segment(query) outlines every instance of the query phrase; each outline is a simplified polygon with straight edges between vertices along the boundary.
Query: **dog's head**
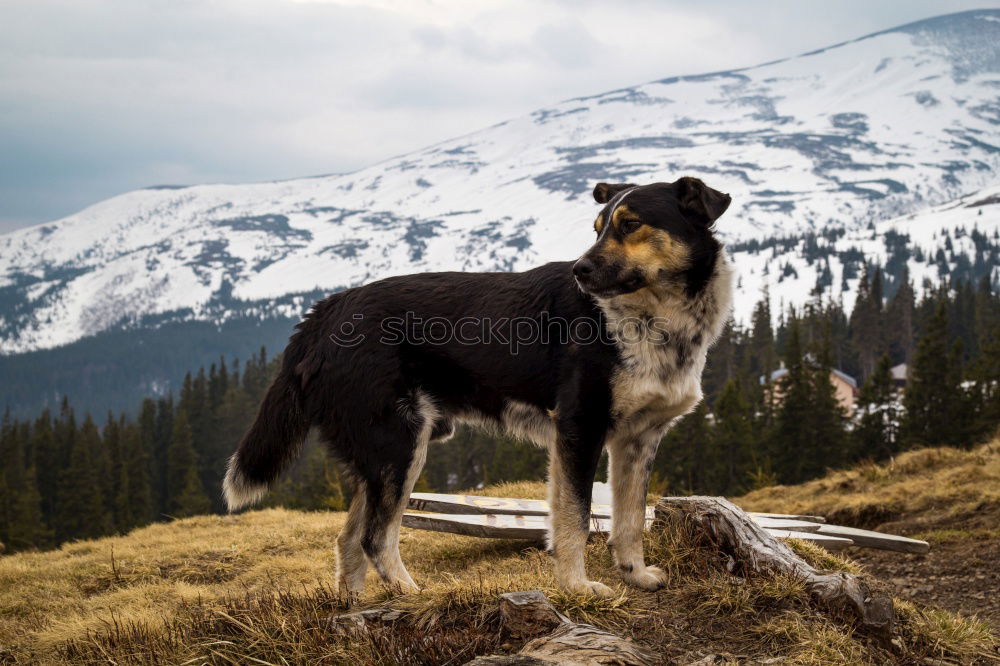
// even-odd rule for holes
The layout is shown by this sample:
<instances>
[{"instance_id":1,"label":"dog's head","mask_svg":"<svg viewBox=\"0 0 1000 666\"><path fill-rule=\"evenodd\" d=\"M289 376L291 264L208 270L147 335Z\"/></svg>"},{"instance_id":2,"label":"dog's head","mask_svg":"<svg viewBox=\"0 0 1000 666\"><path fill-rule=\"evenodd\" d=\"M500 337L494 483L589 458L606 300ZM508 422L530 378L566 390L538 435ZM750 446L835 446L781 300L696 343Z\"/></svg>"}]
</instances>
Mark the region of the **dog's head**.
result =
<instances>
[{"instance_id":1,"label":"dog's head","mask_svg":"<svg viewBox=\"0 0 1000 666\"><path fill-rule=\"evenodd\" d=\"M720 246L713 234L712 226L730 205L730 196L708 187L700 179L685 177L671 183L657 183L646 185L598 183L593 192L595 200L604 206L594 222L597 241L572 267L579 286L586 292L600 298L608 298L648 288L682 287L690 294L699 292L711 275Z\"/></svg>"}]
</instances>

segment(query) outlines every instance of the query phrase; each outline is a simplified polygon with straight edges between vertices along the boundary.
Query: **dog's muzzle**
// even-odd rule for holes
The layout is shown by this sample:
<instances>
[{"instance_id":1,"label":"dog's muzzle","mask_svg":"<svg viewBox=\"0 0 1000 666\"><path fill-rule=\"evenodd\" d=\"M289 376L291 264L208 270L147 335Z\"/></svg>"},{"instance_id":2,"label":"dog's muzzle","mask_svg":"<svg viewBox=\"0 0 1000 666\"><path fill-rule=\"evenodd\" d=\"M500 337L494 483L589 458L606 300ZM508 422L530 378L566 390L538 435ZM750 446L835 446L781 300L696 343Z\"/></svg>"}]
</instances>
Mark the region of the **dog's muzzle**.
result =
<instances>
[{"instance_id":1,"label":"dog's muzzle","mask_svg":"<svg viewBox=\"0 0 1000 666\"><path fill-rule=\"evenodd\" d=\"M632 292L637 290L645 285L645 279L639 271L625 271L622 267L615 265L610 265L585 255L578 260L573 266L573 273L577 283L583 291L596 297L605 298Z\"/></svg>"}]
</instances>

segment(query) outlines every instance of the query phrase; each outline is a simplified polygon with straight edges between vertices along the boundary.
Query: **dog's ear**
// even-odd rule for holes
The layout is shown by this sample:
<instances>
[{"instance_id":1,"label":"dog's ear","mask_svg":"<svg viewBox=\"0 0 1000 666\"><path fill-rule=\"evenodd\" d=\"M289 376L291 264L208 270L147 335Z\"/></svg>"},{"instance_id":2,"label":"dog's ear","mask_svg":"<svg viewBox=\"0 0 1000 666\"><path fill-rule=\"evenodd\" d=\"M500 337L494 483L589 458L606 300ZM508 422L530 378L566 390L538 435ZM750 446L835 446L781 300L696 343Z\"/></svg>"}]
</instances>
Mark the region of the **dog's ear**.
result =
<instances>
[{"instance_id":1,"label":"dog's ear","mask_svg":"<svg viewBox=\"0 0 1000 666\"><path fill-rule=\"evenodd\" d=\"M726 211L732 201L730 196L707 186L699 179L691 177L682 177L675 182L678 194L679 203L682 209L693 214L697 217L704 218L706 224L712 224Z\"/></svg>"},{"instance_id":2,"label":"dog's ear","mask_svg":"<svg viewBox=\"0 0 1000 666\"><path fill-rule=\"evenodd\" d=\"M636 185L627 183L623 184L618 184L598 183L593 190L593 197L597 203L604 204L611 200L614 196L623 191L637 186Z\"/></svg>"}]
</instances>

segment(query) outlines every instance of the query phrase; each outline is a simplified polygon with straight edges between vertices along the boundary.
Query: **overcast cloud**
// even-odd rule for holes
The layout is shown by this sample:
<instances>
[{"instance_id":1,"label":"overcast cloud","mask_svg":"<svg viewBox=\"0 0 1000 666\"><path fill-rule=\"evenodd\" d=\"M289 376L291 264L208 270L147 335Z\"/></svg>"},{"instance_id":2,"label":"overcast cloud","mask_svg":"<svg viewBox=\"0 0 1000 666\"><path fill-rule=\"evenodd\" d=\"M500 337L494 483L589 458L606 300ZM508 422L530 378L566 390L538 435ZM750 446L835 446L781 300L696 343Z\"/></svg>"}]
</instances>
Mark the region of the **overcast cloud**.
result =
<instances>
[{"instance_id":1,"label":"overcast cloud","mask_svg":"<svg viewBox=\"0 0 1000 666\"><path fill-rule=\"evenodd\" d=\"M146 185L267 180L351 170L519 115L561 100L669 76L748 66L818 48L907 22L951 11L1000 6L1000 2L864 1L819 2L814 0L629 2L421 0L0 0L0 232L55 219L109 196Z\"/></svg>"}]
</instances>

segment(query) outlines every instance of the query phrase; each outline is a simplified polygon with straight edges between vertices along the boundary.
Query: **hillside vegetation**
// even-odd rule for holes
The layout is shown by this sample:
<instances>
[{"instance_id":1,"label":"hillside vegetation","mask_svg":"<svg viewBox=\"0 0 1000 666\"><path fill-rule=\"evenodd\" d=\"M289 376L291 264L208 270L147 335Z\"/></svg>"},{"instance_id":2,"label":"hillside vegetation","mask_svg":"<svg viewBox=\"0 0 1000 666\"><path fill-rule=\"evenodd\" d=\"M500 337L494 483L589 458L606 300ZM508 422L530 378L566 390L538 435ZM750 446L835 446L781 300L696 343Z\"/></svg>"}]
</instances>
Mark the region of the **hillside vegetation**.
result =
<instances>
[{"instance_id":1,"label":"hillside vegetation","mask_svg":"<svg viewBox=\"0 0 1000 666\"><path fill-rule=\"evenodd\" d=\"M824 515L832 522L862 527L881 527L910 534L922 534L932 540L943 541L981 536L1000 538L1000 439L969 450L946 447L920 449L904 453L884 463L864 464L795 486L773 486L752 492L740 499L741 506L752 511L780 511Z\"/></svg>"},{"instance_id":2,"label":"hillside vegetation","mask_svg":"<svg viewBox=\"0 0 1000 666\"><path fill-rule=\"evenodd\" d=\"M333 540L343 521L342 513L271 509L234 516L201 516L140 528L127 535L66 544L56 551L0 557L0 663L428 663L463 663L476 655L517 651L521 643L500 632L496 595L511 590L542 589L566 615L631 637L661 654L665 663L689 663L713 654L735 662L781 655L786 663L817 664L866 663L919 663L926 658L973 664L997 655L998 641L983 621L897 599L899 621L891 642L863 636L843 620L813 608L800 582L786 577L736 578L714 554L694 548L684 535L667 529L647 534L648 560L670 572L670 586L653 594L617 584L606 543L598 538L587 549L590 572L620 590L616 598L599 600L565 595L555 591L549 558L543 551L514 541L496 541L403 530L402 553L415 579L425 588L418 594L400 596L377 586L373 574L362 607L387 605L404 611L403 620L388 628L350 635L336 632L324 619L347 609L333 590ZM884 487L886 505L897 509L972 512L978 500L995 498L998 442L974 451L927 450L902 456L893 467L894 482L885 481L868 466L808 484L760 491L742 500L748 506L808 510L844 515L863 504L846 482L850 478L874 503ZM859 571L856 563L799 543L796 547L810 561L828 568ZM541 483L492 486L485 491L500 496L542 496ZM908 484L927 500L910 505L893 483ZM932 477L949 482L951 490L933 489ZM830 498L821 497L826 482Z\"/></svg>"}]
</instances>

